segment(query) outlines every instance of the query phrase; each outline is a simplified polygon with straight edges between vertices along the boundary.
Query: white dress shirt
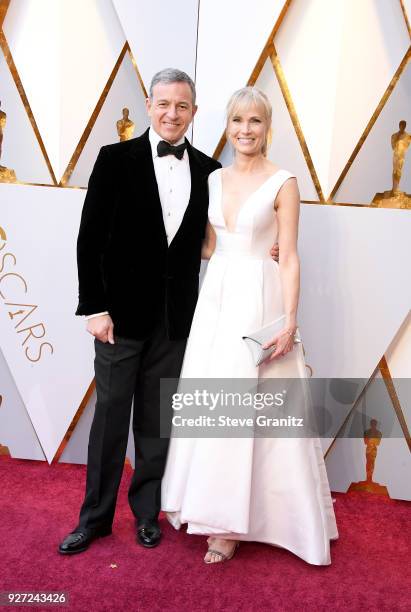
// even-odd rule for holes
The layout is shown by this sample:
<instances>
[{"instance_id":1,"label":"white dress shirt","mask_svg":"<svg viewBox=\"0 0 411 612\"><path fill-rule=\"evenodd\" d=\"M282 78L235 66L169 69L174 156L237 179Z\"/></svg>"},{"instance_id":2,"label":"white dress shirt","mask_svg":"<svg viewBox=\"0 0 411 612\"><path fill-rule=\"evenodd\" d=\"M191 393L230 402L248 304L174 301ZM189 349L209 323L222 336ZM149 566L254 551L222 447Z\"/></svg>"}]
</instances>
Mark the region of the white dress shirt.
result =
<instances>
[{"instance_id":1,"label":"white dress shirt","mask_svg":"<svg viewBox=\"0 0 411 612\"><path fill-rule=\"evenodd\" d=\"M149 132L149 137L151 148L155 173L163 216L164 225L169 246L180 226L186 210L189 201L191 189L191 177L189 161L187 150L185 150L181 160L177 159L174 155L170 155L159 157L157 151L157 145L163 139L155 131L151 126ZM103 312L86 316L87 320L101 315L108 314L108 312ZM179 141L173 144L176 146L183 143L185 139L182 137Z\"/></svg>"},{"instance_id":2,"label":"white dress shirt","mask_svg":"<svg viewBox=\"0 0 411 612\"><path fill-rule=\"evenodd\" d=\"M151 126L149 132L149 138L152 150L153 162L163 214L164 224L169 245L175 236L180 226L189 201L191 188L191 178L189 160L187 150L185 150L181 160L177 159L174 155L168 155L160 158L157 153L157 145L162 139ZM184 143L184 137L174 144L175 146Z\"/></svg>"}]
</instances>

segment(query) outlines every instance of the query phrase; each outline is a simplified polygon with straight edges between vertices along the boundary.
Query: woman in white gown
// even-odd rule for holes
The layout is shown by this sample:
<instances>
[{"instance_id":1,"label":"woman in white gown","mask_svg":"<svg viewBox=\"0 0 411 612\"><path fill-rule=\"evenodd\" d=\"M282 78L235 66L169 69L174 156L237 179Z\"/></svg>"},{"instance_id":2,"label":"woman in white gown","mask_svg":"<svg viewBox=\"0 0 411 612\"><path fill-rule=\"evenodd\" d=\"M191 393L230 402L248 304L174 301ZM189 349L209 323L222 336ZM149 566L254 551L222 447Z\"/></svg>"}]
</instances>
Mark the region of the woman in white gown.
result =
<instances>
[{"instance_id":1,"label":"woman in white gown","mask_svg":"<svg viewBox=\"0 0 411 612\"><path fill-rule=\"evenodd\" d=\"M278 168L266 158L267 142L271 127L271 106L264 93L253 87L246 87L233 94L227 108L227 137L235 152L233 165L212 173L209 178L209 222L203 255L210 259L195 312L180 379L197 378L246 379L307 377L301 344L294 344L299 286L299 261L297 251L299 196L296 180L289 172ZM175 529L186 523L188 533L208 535L209 549L205 558L207 564L231 559L239 541L257 541L286 548L309 563L320 565L330 564L330 541L338 535L320 441L309 437L290 438L272 437L192 438L172 437L162 488L162 507ZM285 313L284 329L268 344L277 346L274 352L258 369L242 336L269 324ZM280 250L279 266L270 256L270 248L277 238Z\"/></svg>"}]
</instances>

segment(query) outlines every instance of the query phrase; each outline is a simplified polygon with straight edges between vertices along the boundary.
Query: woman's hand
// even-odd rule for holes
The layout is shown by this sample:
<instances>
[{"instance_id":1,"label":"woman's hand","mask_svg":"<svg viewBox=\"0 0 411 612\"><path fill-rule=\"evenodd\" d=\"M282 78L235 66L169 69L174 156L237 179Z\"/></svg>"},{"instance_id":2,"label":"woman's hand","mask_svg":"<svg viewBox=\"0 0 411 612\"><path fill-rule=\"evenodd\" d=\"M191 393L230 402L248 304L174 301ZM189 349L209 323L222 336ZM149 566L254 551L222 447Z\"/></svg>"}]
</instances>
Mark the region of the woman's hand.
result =
<instances>
[{"instance_id":1,"label":"woman's hand","mask_svg":"<svg viewBox=\"0 0 411 612\"><path fill-rule=\"evenodd\" d=\"M277 346L275 350L265 361L271 361L277 358L285 355L293 349L294 343L294 335L297 329L297 326L288 326L283 329L279 334L270 341L264 345L263 345L262 349L267 349L273 346Z\"/></svg>"}]
</instances>

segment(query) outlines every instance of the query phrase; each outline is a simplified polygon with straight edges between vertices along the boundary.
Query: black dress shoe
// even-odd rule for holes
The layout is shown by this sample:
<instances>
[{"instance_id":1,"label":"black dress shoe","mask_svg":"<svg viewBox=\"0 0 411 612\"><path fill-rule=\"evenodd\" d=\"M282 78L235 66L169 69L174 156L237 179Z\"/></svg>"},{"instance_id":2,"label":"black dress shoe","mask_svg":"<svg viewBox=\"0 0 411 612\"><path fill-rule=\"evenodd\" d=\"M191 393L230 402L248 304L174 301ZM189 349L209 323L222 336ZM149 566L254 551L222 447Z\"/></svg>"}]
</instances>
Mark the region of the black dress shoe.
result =
<instances>
[{"instance_id":1,"label":"black dress shoe","mask_svg":"<svg viewBox=\"0 0 411 612\"><path fill-rule=\"evenodd\" d=\"M158 545L161 539L162 534L157 519L137 519L137 542L143 546L147 548L152 548Z\"/></svg>"},{"instance_id":2,"label":"black dress shoe","mask_svg":"<svg viewBox=\"0 0 411 612\"><path fill-rule=\"evenodd\" d=\"M112 532L111 526L103 528L90 530L86 529L78 529L68 534L59 546L58 551L62 554L75 554L83 552L89 547L93 540L110 535Z\"/></svg>"}]
</instances>

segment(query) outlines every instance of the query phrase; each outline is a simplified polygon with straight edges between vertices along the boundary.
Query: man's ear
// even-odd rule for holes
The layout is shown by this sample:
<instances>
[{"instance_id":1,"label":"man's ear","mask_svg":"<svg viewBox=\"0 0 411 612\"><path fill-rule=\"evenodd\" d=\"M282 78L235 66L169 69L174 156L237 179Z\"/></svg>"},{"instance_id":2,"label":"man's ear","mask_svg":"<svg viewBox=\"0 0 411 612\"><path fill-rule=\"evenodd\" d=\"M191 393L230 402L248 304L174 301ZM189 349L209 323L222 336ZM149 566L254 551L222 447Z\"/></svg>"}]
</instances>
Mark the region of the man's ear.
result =
<instances>
[{"instance_id":1,"label":"man's ear","mask_svg":"<svg viewBox=\"0 0 411 612\"><path fill-rule=\"evenodd\" d=\"M194 104L192 112L192 116L193 118L196 113L198 109L198 107L199 106L195 105Z\"/></svg>"},{"instance_id":2,"label":"man's ear","mask_svg":"<svg viewBox=\"0 0 411 612\"><path fill-rule=\"evenodd\" d=\"M145 103L147 114L150 116L151 113L152 103L151 99L148 97L147 99L146 97Z\"/></svg>"}]
</instances>

